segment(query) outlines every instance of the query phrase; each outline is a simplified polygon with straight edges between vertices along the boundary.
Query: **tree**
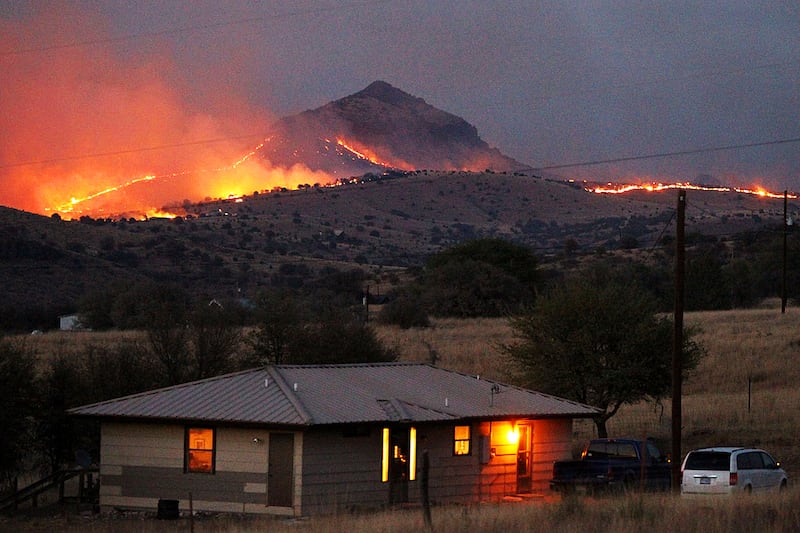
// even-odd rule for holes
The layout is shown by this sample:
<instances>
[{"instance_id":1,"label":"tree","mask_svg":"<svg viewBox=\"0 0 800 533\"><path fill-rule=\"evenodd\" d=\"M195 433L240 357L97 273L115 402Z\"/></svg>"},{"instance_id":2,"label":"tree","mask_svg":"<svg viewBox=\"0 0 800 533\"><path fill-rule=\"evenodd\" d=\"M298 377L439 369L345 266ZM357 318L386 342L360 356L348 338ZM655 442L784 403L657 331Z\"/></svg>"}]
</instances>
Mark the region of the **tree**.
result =
<instances>
[{"instance_id":1,"label":"tree","mask_svg":"<svg viewBox=\"0 0 800 533\"><path fill-rule=\"evenodd\" d=\"M562 285L540 298L529 313L511 319L511 325L519 342L502 347L525 386L597 407L602 411L594 420L600 437L607 437L606 422L616 414L622 405L647 400L657 401L666 397L671 390L671 377L673 322L659 313L656 302L648 292L627 280L615 278L605 270L595 270L589 274L569 279ZM692 330L684 333L684 373L694 369L704 353L703 347L692 340Z\"/></svg>"},{"instance_id":2,"label":"tree","mask_svg":"<svg viewBox=\"0 0 800 533\"><path fill-rule=\"evenodd\" d=\"M212 299L209 303L199 303L189 316L189 324L190 342L193 358L190 379L203 379L235 370L234 354L238 353L242 339L241 328L235 323L233 315L222 304Z\"/></svg>"},{"instance_id":3,"label":"tree","mask_svg":"<svg viewBox=\"0 0 800 533\"><path fill-rule=\"evenodd\" d=\"M537 270L538 260L529 248L496 238L485 238L470 241L449 248L430 257L426 264L427 268L434 269L448 263L460 263L471 260L490 264L506 273L531 288L537 280Z\"/></svg>"},{"instance_id":4,"label":"tree","mask_svg":"<svg viewBox=\"0 0 800 533\"><path fill-rule=\"evenodd\" d=\"M302 327L295 330L289 345L288 362L294 364L331 364L388 362L396 360L397 352L383 345L372 328L357 317L349 317L345 314L334 314L305 323Z\"/></svg>"},{"instance_id":5,"label":"tree","mask_svg":"<svg viewBox=\"0 0 800 533\"><path fill-rule=\"evenodd\" d=\"M449 248L430 257L419 281L419 289L414 289L423 297L420 302L431 315L464 317L487 316L504 316L534 302L535 284L538 280L537 259L530 249L501 239L478 239Z\"/></svg>"},{"instance_id":6,"label":"tree","mask_svg":"<svg viewBox=\"0 0 800 533\"><path fill-rule=\"evenodd\" d=\"M145 313L146 331L150 350L162 366L164 372L166 385L173 385L184 382L190 379L190 372L191 354L189 348L189 332L186 321L187 307L184 293L178 289L165 285L155 287L147 306Z\"/></svg>"},{"instance_id":7,"label":"tree","mask_svg":"<svg viewBox=\"0 0 800 533\"><path fill-rule=\"evenodd\" d=\"M289 292L280 291L262 293L257 301L257 327L247 338L261 364L281 364L286 362L288 356L289 344L301 320L301 313L295 299Z\"/></svg>"},{"instance_id":8,"label":"tree","mask_svg":"<svg viewBox=\"0 0 800 533\"><path fill-rule=\"evenodd\" d=\"M19 469L22 461L28 455L31 433L30 417L35 413L35 396L37 391L35 367L36 363L35 357L21 346L0 338L0 400L0 451L0 485L13 478Z\"/></svg>"},{"instance_id":9,"label":"tree","mask_svg":"<svg viewBox=\"0 0 800 533\"><path fill-rule=\"evenodd\" d=\"M258 301L258 326L248 339L260 364L331 364L392 361L397 357L395 350L384 347L372 328L357 315L342 309L325 305L325 302L317 302L315 307L294 294L283 292L264 293Z\"/></svg>"}]
</instances>

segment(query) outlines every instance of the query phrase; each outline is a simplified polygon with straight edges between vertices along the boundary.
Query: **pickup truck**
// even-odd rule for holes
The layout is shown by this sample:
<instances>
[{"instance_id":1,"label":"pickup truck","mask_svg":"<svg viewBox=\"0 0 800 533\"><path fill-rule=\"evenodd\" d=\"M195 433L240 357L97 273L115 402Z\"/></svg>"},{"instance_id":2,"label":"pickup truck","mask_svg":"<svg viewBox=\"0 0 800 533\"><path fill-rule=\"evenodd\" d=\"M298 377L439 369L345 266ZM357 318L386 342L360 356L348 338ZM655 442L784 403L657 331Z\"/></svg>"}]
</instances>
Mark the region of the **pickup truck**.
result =
<instances>
[{"instance_id":1,"label":"pickup truck","mask_svg":"<svg viewBox=\"0 0 800 533\"><path fill-rule=\"evenodd\" d=\"M671 487L671 463L650 440L622 439L594 439L587 444L582 453L580 460L564 461L556 461L553 466L553 477L550 484L552 490L568 493L578 491L594 492L600 490L627 490L641 487L646 489L667 490Z\"/></svg>"}]
</instances>

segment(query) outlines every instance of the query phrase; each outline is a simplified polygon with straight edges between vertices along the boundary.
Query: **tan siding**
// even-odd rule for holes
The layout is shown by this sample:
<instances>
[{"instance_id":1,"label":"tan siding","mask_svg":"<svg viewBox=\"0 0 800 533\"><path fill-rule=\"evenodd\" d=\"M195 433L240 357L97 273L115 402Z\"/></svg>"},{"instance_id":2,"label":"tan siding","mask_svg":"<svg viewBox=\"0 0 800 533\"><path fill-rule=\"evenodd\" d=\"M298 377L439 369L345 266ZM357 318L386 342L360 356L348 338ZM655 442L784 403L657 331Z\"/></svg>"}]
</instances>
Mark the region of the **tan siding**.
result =
<instances>
[{"instance_id":1,"label":"tan siding","mask_svg":"<svg viewBox=\"0 0 800 533\"><path fill-rule=\"evenodd\" d=\"M183 473L185 425L103 423L102 427L101 468L102 473L101 504L105 508L114 506L155 509L159 499L177 499L188 503L189 493L195 501L194 508L200 511L257 512L267 512L290 515L299 513L299 503L292 509L267 508L266 503L266 492L269 432L262 429L251 429L216 427L215 474L193 474ZM302 453L302 438L296 433L294 453L296 464ZM296 502L300 501L300 479L296 476L295 483Z\"/></svg>"},{"instance_id":2,"label":"tan siding","mask_svg":"<svg viewBox=\"0 0 800 533\"><path fill-rule=\"evenodd\" d=\"M122 467L119 465L114 465L102 464L100 467L100 476L104 476L122 475Z\"/></svg>"},{"instance_id":3,"label":"tan siding","mask_svg":"<svg viewBox=\"0 0 800 533\"><path fill-rule=\"evenodd\" d=\"M489 436L489 446L494 452L488 464L482 466L481 473L481 499L498 500L504 496L516 493L517 489L516 477L517 445L508 442L508 434L513 428L513 423L508 421L495 421L490 423L486 421L479 426L481 434Z\"/></svg>"},{"instance_id":4,"label":"tan siding","mask_svg":"<svg viewBox=\"0 0 800 533\"><path fill-rule=\"evenodd\" d=\"M305 433L296 431L294 439L294 448L293 467L294 480L293 515L300 516L304 513L302 504L304 491L303 482L304 456L303 452L305 444Z\"/></svg>"},{"instance_id":5,"label":"tan siding","mask_svg":"<svg viewBox=\"0 0 800 533\"><path fill-rule=\"evenodd\" d=\"M373 428L368 436L344 437L341 430L312 430L303 434L302 480L302 508L304 514L333 512L338 509L379 506L388 502L388 484L381 483L381 433L379 428Z\"/></svg>"},{"instance_id":6,"label":"tan siding","mask_svg":"<svg viewBox=\"0 0 800 533\"><path fill-rule=\"evenodd\" d=\"M103 423L101 431L101 454L103 465L107 467L130 466L146 466L183 468L183 458L184 430L182 426L173 426L149 424L135 424Z\"/></svg>"},{"instance_id":7,"label":"tan siding","mask_svg":"<svg viewBox=\"0 0 800 533\"><path fill-rule=\"evenodd\" d=\"M267 468L268 446L268 432L264 430L256 430L232 428L219 428L217 433L216 470L230 472L253 472L262 473L266 478Z\"/></svg>"},{"instance_id":8,"label":"tan siding","mask_svg":"<svg viewBox=\"0 0 800 533\"><path fill-rule=\"evenodd\" d=\"M471 434L470 455L460 456L453 456L454 432L454 424L420 429L419 433L427 438L430 462L429 481L429 495L433 503L458 502L466 503L480 500L480 473L478 442L478 430L476 425L472 426ZM414 495L419 498L420 483L416 483Z\"/></svg>"},{"instance_id":9,"label":"tan siding","mask_svg":"<svg viewBox=\"0 0 800 533\"><path fill-rule=\"evenodd\" d=\"M556 460L571 459L572 419L554 419L552 420L538 420L534 422L533 443L533 490L540 492L549 491L549 483L552 478L552 465Z\"/></svg>"}]
</instances>

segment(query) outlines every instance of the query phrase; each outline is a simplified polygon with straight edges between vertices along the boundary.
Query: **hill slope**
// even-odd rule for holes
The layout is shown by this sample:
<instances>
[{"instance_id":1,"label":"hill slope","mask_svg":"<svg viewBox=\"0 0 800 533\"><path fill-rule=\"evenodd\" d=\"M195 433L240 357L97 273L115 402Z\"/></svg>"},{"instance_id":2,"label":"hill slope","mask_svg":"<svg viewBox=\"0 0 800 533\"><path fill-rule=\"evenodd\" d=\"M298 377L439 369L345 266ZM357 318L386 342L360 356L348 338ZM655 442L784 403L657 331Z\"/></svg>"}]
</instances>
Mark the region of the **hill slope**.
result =
<instances>
[{"instance_id":1,"label":"hill slope","mask_svg":"<svg viewBox=\"0 0 800 533\"><path fill-rule=\"evenodd\" d=\"M652 250L661 236L674 234L675 195L667 193L592 194L577 186L517 174L419 171L392 178L386 177L335 187L311 187L301 190L250 196L237 201L217 201L188 208L192 215L177 219L64 221L0 207L0 265L5 299L0 313L20 313L29 308L69 311L81 295L114 282L148 279L178 283L193 293L221 297L253 296L261 287L277 284L304 284L321 274L358 268L371 272L376 279L404 267L421 265L427 256L453 244L477 237L498 237L529 246L545 261L562 256L568 241L576 254L592 255L599 248L615 251L626 237L643 250ZM687 205L687 232L717 235L769 228L781 220L783 202L739 194L689 191Z\"/></svg>"}]
</instances>

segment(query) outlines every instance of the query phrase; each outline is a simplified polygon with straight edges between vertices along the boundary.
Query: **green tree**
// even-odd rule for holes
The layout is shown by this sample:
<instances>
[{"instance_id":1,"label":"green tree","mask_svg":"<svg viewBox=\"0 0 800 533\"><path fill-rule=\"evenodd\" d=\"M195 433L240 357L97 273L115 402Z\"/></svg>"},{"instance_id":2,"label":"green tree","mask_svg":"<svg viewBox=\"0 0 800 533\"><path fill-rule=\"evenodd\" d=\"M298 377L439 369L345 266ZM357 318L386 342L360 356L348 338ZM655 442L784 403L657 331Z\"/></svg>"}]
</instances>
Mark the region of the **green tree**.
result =
<instances>
[{"instance_id":1,"label":"green tree","mask_svg":"<svg viewBox=\"0 0 800 533\"><path fill-rule=\"evenodd\" d=\"M291 293L285 292L271 292L262 294L258 301L258 328L247 338L260 364L329 364L392 361L398 356L395 351L384 346L378 338L373 329L358 316L342 309L325 305L322 301L314 305Z\"/></svg>"},{"instance_id":2,"label":"green tree","mask_svg":"<svg viewBox=\"0 0 800 533\"><path fill-rule=\"evenodd\" d=\"M462 263L466 261L478 261L492 265L518 280L527 286L532 288L537 280L537 272L538 260L529 248L496 238L486 238L469 241L449 248L430 257L427 262L426 267L430 269L435 269L447 263Z\"/></svg>"},{"instance_id":3,"label":"green tree","mask_svg":"<svg viewBox=\"0 0 800 533\"><path fill-rule=\"evenodd\" d=\"M424 277L423 301L427 310L434 316L467 317L503 316L519 309L524 302L530 303L533 293L521 282L505 271L489 263L468 259L458 262L447 262L427 271Z\"/></svg>"},{"instance_id":4,"label":"green tree","mask_svg":"<svg viewBox=\"0 0 800 533\"><path fill-rule=\"evenodd\" d=\"M195 306L189 317L189 326L190 344L192 352L192 372L189 379L203 379L235 370L236 364L234 357L239 351L242 340L241 327L235 323L235 315L215 299L207 303L201 302Z\"/></svg>"},{"instance_id":5,"label":"green tree","mask_svg":"<svg viewBox=\"0 0 800 533\"><path fill-rule=\"evenodd\" d=\"M289 347L288 362L294 364L331 364L387 362L396 360L397 354L395 350L385 347L370 326L359 319L342 314L334 314L327 317L308 322L294 331Z\"/></svg>"},{"instance_id":6,"label":"green tree","mask_svg":"<svg viewBox=\"0 0 800 533\"><path fill-rule=\"evenodd\" d=\"M416 327L422 328L431 326L429 317L424 305L421 304L422 299L419 291L419 286L412 284L399 290L393 299L383 305L377 319L384 324L393 324L398 326L403 329L408 329Z\"/></svg>"},{"instance_id":7,"label":"green tree","mask_svg":"<svg viewBox=\"0 0 800 533\"><path fill-rule=\"evenodd\" d=\"M249 335L247 340L252 347L258 362L262 364L281 364L287 362L290 343L301 322L301 309L293 295L286 291L271 291L262 293L257 300L256 321L257 319L256 329Z\"/></svg>"},{"instance_id":8,"label":"green tree","mask_svg":"<svg viewBox=\"0 0 800 533\"><path fill-rule=\"evenodd\" d=\"M600 437L607 437L606 422L616 414L622 405L647 400L657 401L666 397L671 390L673 322L659 313L656 302L647 291L623 279L616 279L606 271L596 270L570 279L538 300L536 306L527 314L511 319L511 325L519 342L502 347L522 383L527 387L594 406L602 411L594 420ZM684 337L684 372L694 369L705 350L692 339L692 331L686 331Z\"/></svg>"},{"instance_id":9,"label":"green tree","mask_svg":"<svg viewBox=\"0 0 800 533\"><path fill-rule=\"evenodd\" d=\"M464 317L487 316L500 316L515 312L533 303L535 294L535 284L538 280L537 259L530 249L501 239L478 239L449 248L430 257L426 263L425 269L418 283L420 287L416 290L422 297L420 302L431 315Z\"/></svg>"},{"instance_id":10,"label":"green tree","mask_svg":"<svg viewBox=\"0 0 800 533\"><path fill-rule=\"evenodd\" d=\"M161 365L165 378L165 385L173 385L187 381L191 376L191 354L189 346L189 332L187 321L187 304L184 292L169 286L164 285L155 287L146 305L145 318L148 345L152 353Z\"/></svg>"},{"instance_id":11,"label":"green tree","mask_svg":"<svg viewBox=\"0 0 800 533\"><path fill-rule=\"evenodd\" d=\"M31 430L30 418L35 412L35 396L37 391L35 367L36 358L22 346L0 338L0 400L0 451L0 482L4 483L15 476L20 468L22 460L27 456L31 442Z\"/></svg>"}]
</instances>

